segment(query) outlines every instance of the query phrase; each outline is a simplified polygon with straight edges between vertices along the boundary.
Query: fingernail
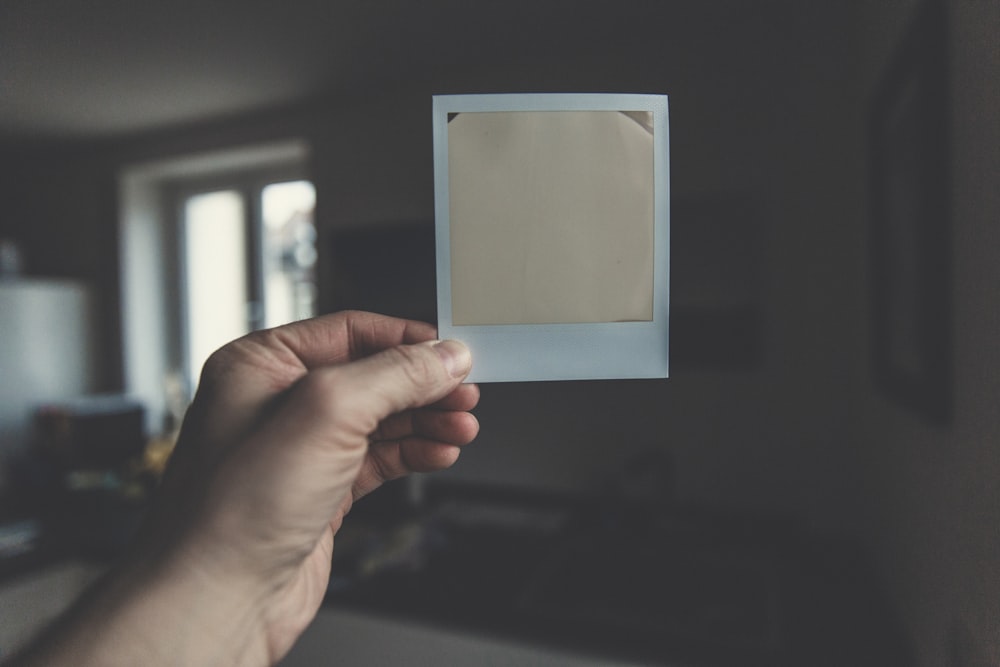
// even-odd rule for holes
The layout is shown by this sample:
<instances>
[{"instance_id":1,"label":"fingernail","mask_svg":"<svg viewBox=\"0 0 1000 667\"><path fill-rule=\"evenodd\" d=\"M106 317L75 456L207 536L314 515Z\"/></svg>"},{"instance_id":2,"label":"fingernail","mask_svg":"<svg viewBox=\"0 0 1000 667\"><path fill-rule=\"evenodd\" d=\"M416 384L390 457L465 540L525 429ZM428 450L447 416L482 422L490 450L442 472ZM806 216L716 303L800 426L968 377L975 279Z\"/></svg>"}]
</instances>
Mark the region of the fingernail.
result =
<instances>
[{"instance_id":1,"label":"fingernail","mask_svg":"<svg viewBox=\"0 0 1000 667\"><path fill-rule=\"evenodd\" d=\"M471 368L472 362L470 350L465 345L458 341L452 340L443 340L434 344L433 348L439 356L452 377L460 377L466 375Z\"/></svg>"}]
</instances>

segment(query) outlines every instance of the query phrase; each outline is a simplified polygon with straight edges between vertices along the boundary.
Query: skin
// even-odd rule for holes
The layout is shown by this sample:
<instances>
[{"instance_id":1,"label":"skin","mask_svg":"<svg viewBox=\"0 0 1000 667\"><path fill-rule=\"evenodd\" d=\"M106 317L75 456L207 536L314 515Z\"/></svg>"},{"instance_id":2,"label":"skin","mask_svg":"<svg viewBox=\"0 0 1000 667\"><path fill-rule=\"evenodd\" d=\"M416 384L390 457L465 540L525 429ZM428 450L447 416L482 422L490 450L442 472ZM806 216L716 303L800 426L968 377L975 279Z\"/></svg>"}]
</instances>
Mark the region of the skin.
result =
<instances>
[{"instance_id":1,"label":"skin","mask_svg":"<svg viewBox=\"0 0 1000 667\"><path fill-rule=\"evenodd\" d=\"M196 398L189 409L157 503L134 548L117 567L12 665L273 665L285 655L315 615L326 590L336 533L353 503L387 481L410 473L442 470L456 462L460 448L475 438L479 424L469 412L479 400L478 387L462 383L472 365L468 349L456 341L437 342L433 326L364 313L345 312L251 334L218 350L206 364Z\"/></svg>"}]
</instances>

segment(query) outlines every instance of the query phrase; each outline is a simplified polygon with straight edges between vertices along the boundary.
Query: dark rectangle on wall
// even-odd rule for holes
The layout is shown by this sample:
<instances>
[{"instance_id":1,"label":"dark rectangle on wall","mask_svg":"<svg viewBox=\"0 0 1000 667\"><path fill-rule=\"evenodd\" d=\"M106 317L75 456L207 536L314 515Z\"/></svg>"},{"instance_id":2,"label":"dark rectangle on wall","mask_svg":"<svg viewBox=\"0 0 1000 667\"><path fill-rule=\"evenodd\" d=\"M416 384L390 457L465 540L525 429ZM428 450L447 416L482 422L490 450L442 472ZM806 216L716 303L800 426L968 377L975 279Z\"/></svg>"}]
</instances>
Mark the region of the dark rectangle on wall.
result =
<instances>
[{"instance_id":1,"label":"dark rectangle on wall","mask_svg":"<svg viewBox=\"0 0 1000 667\"><path fill-rule=\"evenodd\" d=\"M671 360L673 368L680 371L707 370L741 371L752 370L758 366L763 356L760 315L755 306L724 308L674 307L671 324Z\"/></svg>"},{"instance_id":2,"label":"dark rectangle on wall","mask_svg":"<svg viewBox=\"0 0 1000 667\"><path fill-rule=\"evenodd\" d=\"M671 243L671 362L674 369L680 371L706 370L744 372L758 369L764 358L763 321L763 274L764 222L757 201L739 193L719 192L700 196L676 198L672 206Z\"/></svg>"},{"instance_id":3,"label":"dark rectangle on wall","mask_svg":"<svg viewBox=\"0 0 1000 667\"><path fill-rule=\"evenodd\" d=\"M947 79L946 8L940 0L932 0L921 5L874 96L870 118L871 178L872 368L876 382L888 396L932 422L949 424L952 414L951 234L949 216L948 83Z\"/></svg>"},{"instance_id":4,"label":"dark rectangle on wall","mask_svg":"<svg viewBox=\"0 0 1000 667\"><path fill-rule=\"evenodd\" d=\"M332 294L333 310L358 309L403 318L436 323L436 271L434 227L432 221L375 225L339 231L331 235L329 254L333 279L329 288Z\"/></svg>"}]
</instances>

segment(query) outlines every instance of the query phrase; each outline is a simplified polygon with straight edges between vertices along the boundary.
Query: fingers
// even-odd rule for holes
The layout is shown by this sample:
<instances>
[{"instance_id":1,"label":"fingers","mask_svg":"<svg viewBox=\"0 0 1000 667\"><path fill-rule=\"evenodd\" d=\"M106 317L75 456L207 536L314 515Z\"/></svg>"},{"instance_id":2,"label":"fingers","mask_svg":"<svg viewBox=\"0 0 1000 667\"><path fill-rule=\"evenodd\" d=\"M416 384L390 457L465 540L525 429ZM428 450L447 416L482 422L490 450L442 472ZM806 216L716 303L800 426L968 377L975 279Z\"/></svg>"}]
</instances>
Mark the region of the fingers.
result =
<instances>
[{"instance_id":1,"label":"fingers","mask_svg":"<svg viewBox=\"0 0 1000 667\"><path fill-rule=\"evenodd\" d=\"M417 472L432 472L446 469L456 462L460 453L460 446L415 437L372 446L352 486L352 497L355 501L366 495L386 482Z\"/></svg>"},{"instance_id":2,"label":"fingers","mask_svg":"<svg viewBox=\"0 0 1000 667\"><path fill-rule=\"evenodd\" d=\"M234 429L233 425L247 423L277 393L289 388L313 370L342 364L400 344L414 344L435 339L436 331L433 326L425 323L354 311L346 311L251 333L224 346L211 355L203 370L196 405L209 402L216 417L210 430L214 439L223 440Z\"/></svg>"},{"instance_id":3,"label":"fingers","mask_svg":"<svg viewBox=\"0 0 1000 667\"><path fill-rule=\"evenodd\" d=\"M448 444L459 445L467 444L475 438L479 429L478 422L474 416L465 411L438 411L422 409L422 410L409 411L392 416L383 421L369 439L371 444L399 441L415 437Z\"/></svg>"},{"instance_id":4,"label":"fingers","mask_svg":"<svg viewBox=\"0 0 1000 667\"><path fill-rule=\"evenodd\" d=\"M478 386L474 384L461 384L452 393L427 407L444 410L459 410L466 411L471 410L478 404L480 397L480 391Z\"/></svg>"},{"instance_id":5,"label":"fingers","mask_svg":"<svg viewBox=\"0 0 1000 667\"><path fill-rule=\"evenodd\" d=\"M346 311L294 323L254 334L270 346L288 351L308 369L364 358L382 350L403 344L410 345L436 339L436 328L427 323L356 311Z\"/></svg>"},{"instance_id":6,"label":"fingers","mask_svg":"<svg viewBox=\"0 0 1000 667\"><path fill-rule=\"evenodd\" d=\"M394 416L384 422L378 432L379 440L373 441L352 488L352 495L355 500L374 490L383 483L414 472L431 472L445 469L454 464L459 455L461 446L470 443L478 435L479 425L475 417L467 412L454 411L450 412L426 410L418 410Z\"/></svg>"},{"instance_id":7,"label":"fingers","mask_svg":"<svg viewBox=\"0 0 1000 667\"><path fill-rule=\"evenodd\" d=\"M478 431L478 423L466 413L475 407L479 398L479 389L474 385L460 385L454 392L427 407L391 415L381 422L369 438L370 442L396 440L415 435L421 436L455 444L465 444L473 439Z\"/></svg>"},{"instance_id":8,"label":"fingers","mask_svg":"<svg viewBox=\"0 0 1000 667\"><path fill-rule=\"evenodd\" d=\"M327 523L346 498L358 498L383 482L411 472L437 470L450 466L458 457L458 447L474 439L479 424L468 411L480 398L477 386L461 386L472 365L469 349L457 341L433 341L434 329L427 325L388 318L348 313L283 327L242 339L217 358L218 377L227 388L229 436L217 438L228 444L244 436L241 455L230 458L225 472L232 492L218 491L217 506L249 507L246 496L257 494L268 499L260 505L298 525ZM343 357L363 356L349 363L333 363L332 338L343 336L349 349ZM371 354L381 344L422 339L428 335L432 340L396 345ZM289 383L281 368L303 374ZM295 486L301 491L290 495L276 490ZM246 367L234 374L233 365L230 361ZM287 359L301 360L297 370ZM373 432L380 443L369 445ZM242 397L232 402L234 393Z\"/></svg>"},{"instance_id":9,"label":"fingers","mask_svg":"<svg viewBox=\"0 0 1000 667\"><path fill-rule=\"evenodd\" d=\"M446 404L472 405L478 393L475 389L456 392L472 364L466 346L453 341L394 347L352 363L323 367L308 374L284 397L267 422L254 430L251 446L259 447L260 467L270 471L296 471L305 478L320 479L334 505L351 490L355 476L367 467L370 437L382 425L381 439L390 441L380 449L398 448L396 455L387 454L374 465L382 465L386 475L397 475L410 469L430 469L453 462L455 455L449 448L470 441L478 431L478 423L472 415L461 411L428 409L388 420L388 416L442 401ZM411 442L434 443L418 452ZM375 474L371 479L385 478Z\"/></svg>"},{"instance_id":10,"label":"fingers","mask_svg":"<svg viewBox=\"0 0 1000 667\"><path fill-rule=\"evenodd\" d=\"M460 445L470 442L478 432L478 420L462 408L472 408L478 400L479 390L474 386L459 390L461 381L471 368L471 357L467 348L455 340L393 348L338 369L341 376L358 373L358 386L367 388L369 405L380 420L366 431L382 441L370 446L351 487L351 496L356 500L387 481L414 472L427 472L447 468L457 460ZM455 410L409 409L433 404L437 406L457 406Z\"/></svg>"},{"instance_id":11,"label":"fingers","mask_svg":"<svg viewBox=\"0 0 1000 667\"><path fill-rule=\"evenodd\" d=\"M471 368L471 355L464 345L456 341L440 341L411 345L401 345L349 364L320 370L310 376L328 375L336 383L339 395L343 398L342 407L352 414L372 421L362 424L366 437L375 430L380 422L390 415L412 408L425 406L441 400L456 390ZM461 393L456 400L471 400L468 395L463 399Z\"/></svg>"},{"instance_id":12,"label":"fingers","mask_svg":"<svg viewBox=\"0 0 1000 667\"><path fill-rule=\"evenodd\" d=\"M460 446L417 438L413 438L396 443L376 446L372 449L365 467L371 467L376 474L378 483L399 478L415 472L431 472L446 469L455 463L460 453Z\"/></svg>"},{"instance_id":13,"label":"fingers","mask_svg":"<svg viewBox=\"0 0 1000 667\"><path fill-rule=\"evenodd\" d=\"M396 345L412 345L437 339L437 328L425 322L398 319L370 313L349 311L344 314L348 325L349 347L352 359L362 358Z\"/></svg>"}]
</instances>

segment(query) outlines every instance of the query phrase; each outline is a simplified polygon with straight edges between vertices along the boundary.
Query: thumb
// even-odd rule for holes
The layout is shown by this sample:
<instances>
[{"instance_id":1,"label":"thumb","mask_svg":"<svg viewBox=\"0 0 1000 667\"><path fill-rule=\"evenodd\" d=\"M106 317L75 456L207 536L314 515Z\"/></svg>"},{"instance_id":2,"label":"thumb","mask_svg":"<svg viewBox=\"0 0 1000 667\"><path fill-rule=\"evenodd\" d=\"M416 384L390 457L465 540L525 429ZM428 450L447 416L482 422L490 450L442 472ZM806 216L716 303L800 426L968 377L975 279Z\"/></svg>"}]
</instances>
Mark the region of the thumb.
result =
<instances>
[{"instance_id":1,"label":"thumb","mask_svg":"<svg viewBox=\"0 0 1000 667\"><path fill-rule=\"evenodd\" d=\"M459 386L469 373L472 365L471 353L465 345L455 339L397 346L338 368L338 376L344 388L350 387L357 400L363 402L363 410L379 421L390 415L403 410L430 404L446 396Z\"/></svg>"}]
</instances>

